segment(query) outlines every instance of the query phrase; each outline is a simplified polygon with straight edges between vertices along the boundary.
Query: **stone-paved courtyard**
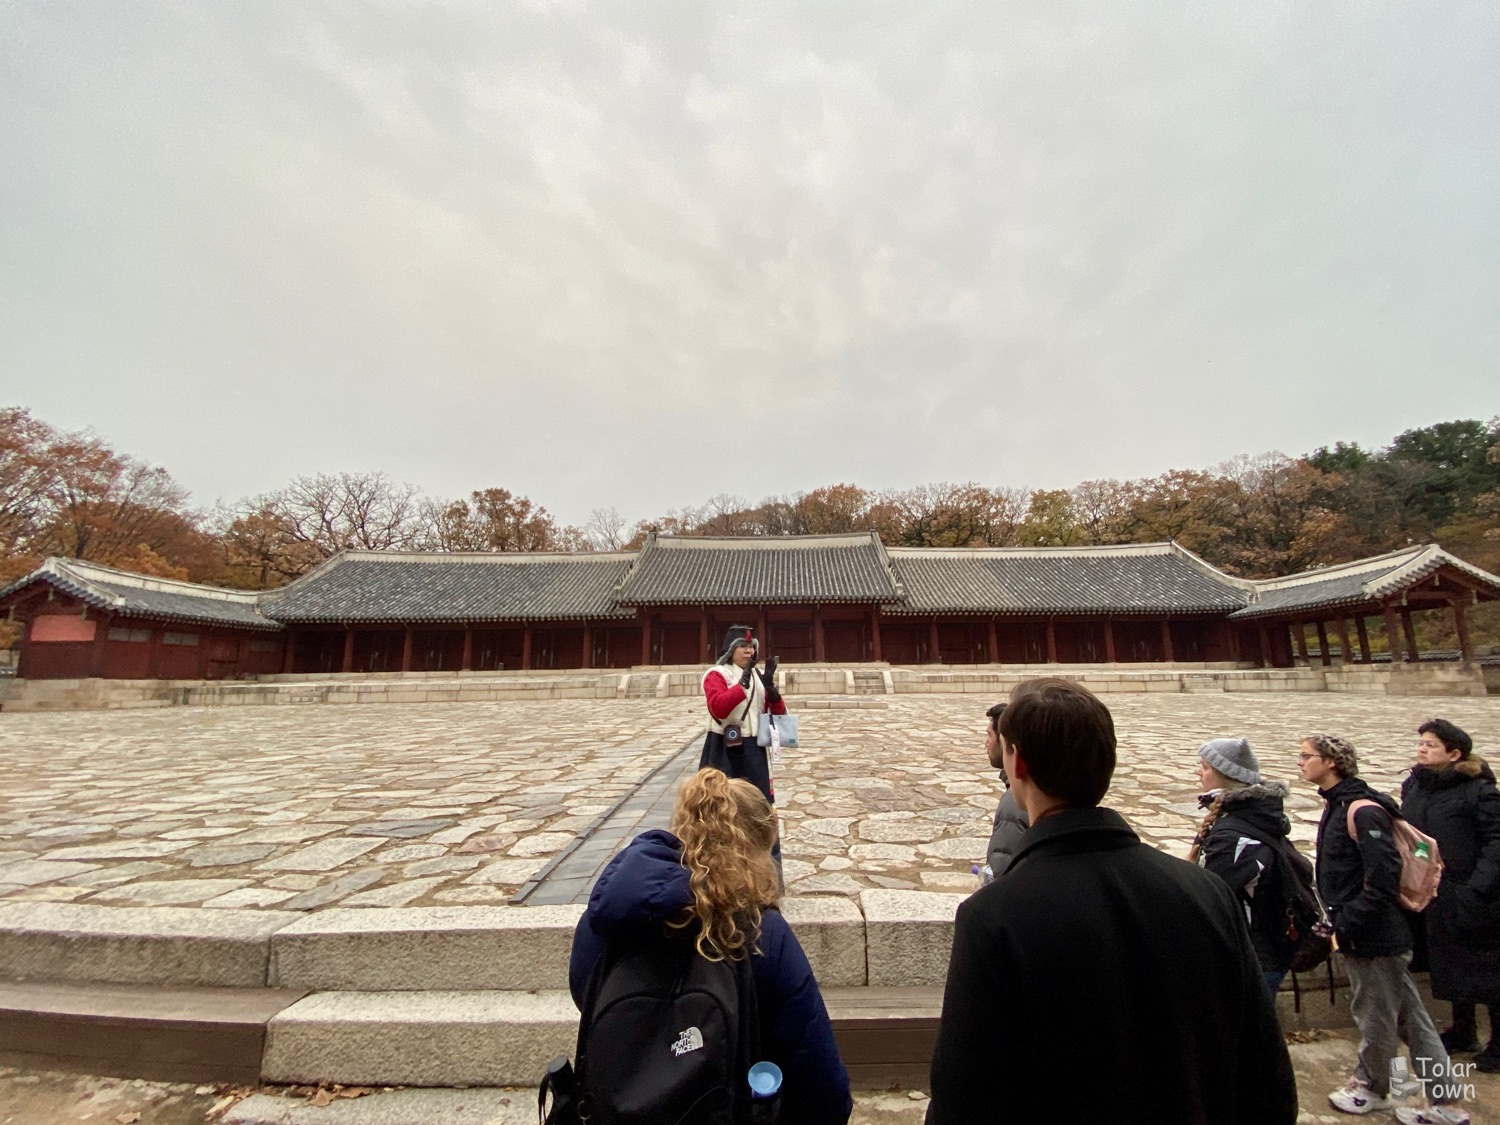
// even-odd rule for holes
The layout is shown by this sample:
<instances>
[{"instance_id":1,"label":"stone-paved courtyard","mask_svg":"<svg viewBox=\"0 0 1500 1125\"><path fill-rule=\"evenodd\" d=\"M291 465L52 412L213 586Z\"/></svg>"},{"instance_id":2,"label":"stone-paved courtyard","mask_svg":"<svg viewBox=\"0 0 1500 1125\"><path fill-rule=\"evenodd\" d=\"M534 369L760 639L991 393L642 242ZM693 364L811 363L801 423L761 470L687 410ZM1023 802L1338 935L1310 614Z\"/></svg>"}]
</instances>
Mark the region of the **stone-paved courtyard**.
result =
<instances>
[{"instance_id":1,"label":"stone-paved courtyard","mask_svg":"<svg viewBox=\"0 0 1500 1125\"><path fill-rule=\"evenodd\" d=\"M699 702L672 700L174 709L0 716L0 898L140 905L291 908L500 903L653 768L700 732ZM975 695L886 696L883 707L802 710L802 748L785 752L777 774L787 881L791 892L847 894L871 887L965 890L973 887L1000 787L981 750L986 697ZM1500 737L1500 698L1433 699L1321 694L1107 695L1121 739L1120 765L1108 802L1122 810L1147 840L1183 854L1198 823L1195 746L1211 736L1246 734L1270 775L1293 783L1294 837L1309 841L1322 802L1295 778L1297 736L1324 728L1350 737L1360 750L1364 777L1393 790L1411 758L1416 723L1438 713L1469 729L1482 753Z\"/></svg>"}]
</instances>

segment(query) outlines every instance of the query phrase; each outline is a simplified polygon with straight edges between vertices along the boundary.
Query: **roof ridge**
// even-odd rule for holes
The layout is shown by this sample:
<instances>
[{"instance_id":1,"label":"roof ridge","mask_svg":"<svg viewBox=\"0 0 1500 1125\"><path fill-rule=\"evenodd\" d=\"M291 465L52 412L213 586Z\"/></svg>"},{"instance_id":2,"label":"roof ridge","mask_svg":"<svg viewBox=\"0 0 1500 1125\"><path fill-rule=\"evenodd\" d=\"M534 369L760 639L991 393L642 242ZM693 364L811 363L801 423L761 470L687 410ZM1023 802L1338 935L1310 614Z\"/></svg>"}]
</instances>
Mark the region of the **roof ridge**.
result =
<instances>
[{"instance_id":1,"label":"roof ridge","mask_svg":"<svg viewBox=\"0 0 1500 1125\"><path fill-rule=\"evenodd\" d=\"M1021 557L1042 557L1064 554L1087 556L1150 556L1171 554L1175 545L1171 541L1146 543L1070 545L1066 546L1036 546L918 547L893 546L886 549L893 556L919 556L972 557L978 555Z\"/></svg>"},{"instance_id":2,"label":"roof ridge","mask_svg":"<svg viewBox=\"0 0 1500 1125\"><path fill-rule=\"evenodd\" d=\"M729 547L738 546L753 548L760 546L797 547L812 547L832 545L860 546L869 541L874 532L867 529L857 531L794 535L707 536L651 534L647 545L659 548L704 546L713 547Z\"/></svg>"},{"instance_id":3,"label":"roof ridge","mask_svg":"<svg viewBox=\"0 0 1500 1125\"><path fill-rule=\"evenodd\" d=\"M1358 574L1365 571L1379 569L1381 565L1404 556L1406 561L1391 568L1395 570L1419 560L1423 555L1435 550L1445 554L1436 544L1425 544L1405 547L1378 555L1319 567L1295 574L1263 579L1251 579L1245 580L1253 583L1257 592L1282 589L1292 586L1322 581L1341 576Z\"/></svg>"},{"instance_id":4,"label":"roof ridge","mask_svg":"<svg viewBox=\"0 0 1500 1125\"><path fill-rule=\"evenodd\" d=\"M340 552L320 566L340 558L347 562L360 561L443 562L477 563L488 562L528 562L540 560L596 561L635 558L637 551L488 551L443 551L350 549Z\"/></svg>"},{"instance_id":5,"label":"roof ridge","mask_svg":"<svg viewBox=\"0 0 1500 1125\"><path fill-rule=\"evenodd\" d=\"M48 559L39 570L52 568L53 572L67 574L77 580L93 585L103 581L108 581L163 593L175 593L209 597L232 601L245 601L256 605L263 591L213 586L184 580L139 574L87 561L54 557ZM101 578L90 571L103 572L108 578Z\"/></svg>"}]
</instances>

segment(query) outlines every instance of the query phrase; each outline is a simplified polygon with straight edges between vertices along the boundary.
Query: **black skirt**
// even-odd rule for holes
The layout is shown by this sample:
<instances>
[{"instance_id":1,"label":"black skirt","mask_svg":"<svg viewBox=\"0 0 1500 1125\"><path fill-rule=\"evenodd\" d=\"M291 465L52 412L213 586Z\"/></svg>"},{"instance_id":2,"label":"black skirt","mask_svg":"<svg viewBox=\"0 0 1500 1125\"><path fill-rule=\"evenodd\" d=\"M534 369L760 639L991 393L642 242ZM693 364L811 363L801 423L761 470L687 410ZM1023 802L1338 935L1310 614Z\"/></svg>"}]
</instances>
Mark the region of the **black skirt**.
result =
<instances>
[{"instance_id":1,"label":"black skirt","mask_svg":"<svg viewBox=\"0 0 1500 1125\"><path fill-rule=\"evenodd\" d=\"M719 769L731 778L742 778L754 784L771 804L775 803L773 784L770 774L768 749L759 746L751 739L735 747L726 747L721 733L710 730L706 735L698 769L709 768Z\"/></svg>"},{"instance_id":2,"label":"black skirt","mask_svg":"<svg viewBox=\"0 0 1500 1125\"><path fill-rule=\"evenodd\" d=\"M722 771L731 778L741 778L754 784L774 807L775 801L773 785L770 773L769 751L750 740L736 747L726 747L722 735L711 730L706 735L698 769L714 768ZM771 850L779 872L782 861L779 837Z\"/></svg>"}]
</instances>

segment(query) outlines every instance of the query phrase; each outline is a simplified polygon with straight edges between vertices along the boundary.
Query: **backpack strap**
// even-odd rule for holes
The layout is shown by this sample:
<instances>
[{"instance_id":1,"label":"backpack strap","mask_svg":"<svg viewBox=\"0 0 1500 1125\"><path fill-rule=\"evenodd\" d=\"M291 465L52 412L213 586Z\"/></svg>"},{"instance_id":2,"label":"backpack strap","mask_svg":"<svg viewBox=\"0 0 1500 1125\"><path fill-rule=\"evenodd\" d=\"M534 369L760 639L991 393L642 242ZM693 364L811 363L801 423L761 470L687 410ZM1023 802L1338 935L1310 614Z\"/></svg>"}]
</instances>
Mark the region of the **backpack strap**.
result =
<instances>
[{"instance_id":1,"label":"backpack strap","mask_svg":"<svg viewBox=\"0 0 1500 1125\"><path fill-rule=\"evenodd\" d=\"M751 1066L763 1060L762 1049L762 1033L757 992L752 963L754 955L747 946L742 957L732 962L736 980L738 999L738 1025L736 1039L736 1076L735 1121L750 1121L751 1099L748 1082L748 1073Z\"/></svg>"},{"instance_id":2,"label":"backpack strap","mask_svg":"<svg viewBox=\"0 0 1500 1125\"><path fill-rule=\"evenodd\" d=\"M1356 812L1363 807L1374 807L1384 813L1394 821L1397 817L1392 814L1380 802L1367 798L1362 798L1353 801L1348 805L1346 816L1346 824L1348 833L1351 839L1357 842L1358 838L1355 823Z\"/></svg>"}]
</instances>

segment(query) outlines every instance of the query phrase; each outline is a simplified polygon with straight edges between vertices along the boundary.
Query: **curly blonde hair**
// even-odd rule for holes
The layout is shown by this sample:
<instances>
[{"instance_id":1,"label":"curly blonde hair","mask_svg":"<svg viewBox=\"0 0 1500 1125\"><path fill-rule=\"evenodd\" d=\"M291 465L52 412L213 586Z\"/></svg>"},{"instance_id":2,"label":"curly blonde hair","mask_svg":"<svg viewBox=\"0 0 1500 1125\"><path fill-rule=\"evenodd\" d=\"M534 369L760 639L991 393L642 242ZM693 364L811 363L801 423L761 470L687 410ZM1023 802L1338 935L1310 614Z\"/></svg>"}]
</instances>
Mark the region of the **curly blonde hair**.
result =
<instances>
[{"instance_id":1,"label":"curly blonde hair","mask_svg":"<svg viewBox=\"0 0 1500 1125\"><path fill-rule=\"evenodd\" d=\"M779 902L781 881L770 853L778 835L775 811L757 787L742 779L731 779L717 769L704 768L685 780L678 791L670 828L682 843L681 863L689 872L693 903L668 925L679 930L697 926L696 948L710 960L737 959L756 950L762 910Z\"/></svg>"}]
</instances>

